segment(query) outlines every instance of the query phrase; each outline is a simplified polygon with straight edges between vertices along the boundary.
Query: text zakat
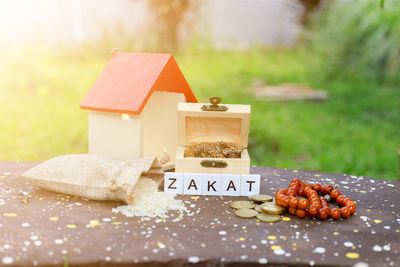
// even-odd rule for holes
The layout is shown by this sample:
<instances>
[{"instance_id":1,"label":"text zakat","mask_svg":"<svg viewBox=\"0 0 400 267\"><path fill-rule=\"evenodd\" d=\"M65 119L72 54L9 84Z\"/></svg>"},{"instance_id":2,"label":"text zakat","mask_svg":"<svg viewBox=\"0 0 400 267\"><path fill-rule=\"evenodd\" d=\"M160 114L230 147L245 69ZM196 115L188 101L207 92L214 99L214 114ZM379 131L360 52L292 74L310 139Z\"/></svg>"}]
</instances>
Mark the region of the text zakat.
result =
<instances>
[{"instance_id":1,"label":"text zakat","mask_svg":"<svg viewBox=\"0 0 400 267\"><path fill-rule=\"evenodd\" d=\"M175 194L198 195L211 195L234 196L248 196L256 194L259 194L260 184L260 175L254 174L218 174L196 173L182 173L166 172L164 182L164 191Z\"/></svg>"}]
</instances>

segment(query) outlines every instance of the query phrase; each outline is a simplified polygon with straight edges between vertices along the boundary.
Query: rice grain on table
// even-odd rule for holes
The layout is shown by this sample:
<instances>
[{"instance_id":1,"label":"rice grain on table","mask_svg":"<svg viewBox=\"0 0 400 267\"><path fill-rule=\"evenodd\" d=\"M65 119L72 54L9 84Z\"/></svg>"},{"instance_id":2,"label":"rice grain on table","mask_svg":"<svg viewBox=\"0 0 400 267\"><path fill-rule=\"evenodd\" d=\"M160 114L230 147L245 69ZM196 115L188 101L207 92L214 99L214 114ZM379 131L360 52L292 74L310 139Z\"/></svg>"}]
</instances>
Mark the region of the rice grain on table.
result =
<instances>
[{"instance_id":1,"label":"rice grain on table","mask_svg":"<svg viewBox=\"0 0 400 267\"><path fill-rule=\"evenodd\" d=\"M162 192L158 192L158 184L153 180L149 178L143 178L138 181L133 190L133 194L135 197L135 201L133 204L120 206L112 209L112 212L117 213L121 213L128 217L140 216L141 217L157 217L166 218L170 217L167 215L168 211L178 211L179 213L178 217L182 217L184 212L189 213L182 200L175 199L175 195L173 194Z\"/></svg>"}]
</instances>

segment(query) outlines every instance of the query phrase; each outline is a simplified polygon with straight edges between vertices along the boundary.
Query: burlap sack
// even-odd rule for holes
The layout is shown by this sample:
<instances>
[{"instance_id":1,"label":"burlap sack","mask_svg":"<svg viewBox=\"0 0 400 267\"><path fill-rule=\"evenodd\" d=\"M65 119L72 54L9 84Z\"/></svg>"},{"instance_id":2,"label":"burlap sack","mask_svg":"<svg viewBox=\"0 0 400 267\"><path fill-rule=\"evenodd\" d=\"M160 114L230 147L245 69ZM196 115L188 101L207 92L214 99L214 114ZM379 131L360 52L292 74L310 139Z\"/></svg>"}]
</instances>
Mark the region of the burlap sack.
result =
<instances>
[{"instance_id":1,"label":"burlap sack","mask_svg":"<svg viewBox=\"0 0 400 267\"><path fill-rule=\"evenodd\" d=\"M75 154L56 157L42 163L23 173L23 177L27 178L34 184L44 189L57 192L95 200L108 200L123 201L129 204L133 204L135 198L133 189L135 185L140 177L149 177L160 183L162 179L162 174L161 167L155 157L149 157L136 160L122 160L100 156L84 154Z\"/></svg>"}]
</instances>

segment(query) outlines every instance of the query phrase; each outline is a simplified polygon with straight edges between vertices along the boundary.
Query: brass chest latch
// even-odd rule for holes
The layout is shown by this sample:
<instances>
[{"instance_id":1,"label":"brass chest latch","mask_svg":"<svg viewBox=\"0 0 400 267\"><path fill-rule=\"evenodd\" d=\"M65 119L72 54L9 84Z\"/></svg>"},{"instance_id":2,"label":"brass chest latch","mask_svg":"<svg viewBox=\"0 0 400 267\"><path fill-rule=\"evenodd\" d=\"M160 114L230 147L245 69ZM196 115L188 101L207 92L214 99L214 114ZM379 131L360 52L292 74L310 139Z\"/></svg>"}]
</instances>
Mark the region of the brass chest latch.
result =
<instances>
[{"instance_id":1,"label":"brass chest latch","mask_svg":"<svg viewBox=\"0 0 400 267\"><path fill-rule=\"evenodd\" d=\"M219 105L221 101L221 98L219 97L210 97L209 100L211 105L203 105L201 108L201 110L206 111L227 111L228 109L228 107L223 105Z\"/></svg>"},{"instance_id":2,"label":"brass chest latch","mask_svg":"<svg viewBox=\"0 0 400 267\"><path fill-rule=\"evenodd\" d=\"M227 167L228 163L224 161L214 160L204 160L200 163L202 167L219 168L223 168Z\"/></svg>"}]
</instances>

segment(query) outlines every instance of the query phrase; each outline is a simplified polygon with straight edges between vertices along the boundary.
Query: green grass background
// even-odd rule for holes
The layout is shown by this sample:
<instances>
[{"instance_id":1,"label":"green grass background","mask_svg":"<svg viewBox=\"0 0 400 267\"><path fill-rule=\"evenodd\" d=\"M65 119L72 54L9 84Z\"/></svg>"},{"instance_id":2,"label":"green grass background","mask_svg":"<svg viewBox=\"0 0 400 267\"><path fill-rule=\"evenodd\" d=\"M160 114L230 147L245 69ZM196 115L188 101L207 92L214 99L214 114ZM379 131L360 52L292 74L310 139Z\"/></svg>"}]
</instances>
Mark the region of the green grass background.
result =
<instances>
[{"instance_id":1,"label":"green grass background","mask_svg":"<svg viewBox=\"0 0 400 267\"><path fill-rule=\"evenodd\" d=\"M397 84L387 85L355 76L333 76L319 75L317 67L303 49L261 49L255 48L246 52L188 51L176 54L178 64L199 101L206 101L209 96L218 95L227 103L243 103L252 105L249 151L253 165L271 166L368 176L380 179L396 179L398 171L398 156L400 116L400 94ZM87 153L87 111L80 110L79 104L106 64L111 55L100 50L86 48L70 50L65 49L53 50L42 47L31 49L9 49L1 51L0 74L0 160L41 161L58 155L74 153ZM267 102L255 99L251 93L251 83L254 78L258 78L269 84L290 83L302 83L330 92L329 100L322 102ZM124 52L131 50L120 46Z\"/></svg>"}]
</instances>

